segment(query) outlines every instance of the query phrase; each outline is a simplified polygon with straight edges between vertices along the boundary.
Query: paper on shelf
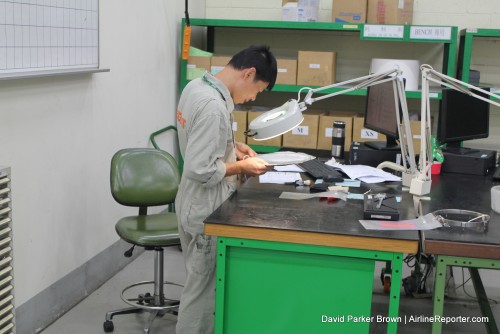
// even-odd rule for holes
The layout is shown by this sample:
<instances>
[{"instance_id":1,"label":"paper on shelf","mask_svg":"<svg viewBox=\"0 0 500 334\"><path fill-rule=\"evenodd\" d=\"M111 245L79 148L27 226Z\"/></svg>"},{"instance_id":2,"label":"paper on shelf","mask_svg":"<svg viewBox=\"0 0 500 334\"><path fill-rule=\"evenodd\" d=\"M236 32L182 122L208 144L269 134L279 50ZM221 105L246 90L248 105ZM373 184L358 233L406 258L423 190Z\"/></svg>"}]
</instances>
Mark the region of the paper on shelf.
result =
<instances>
[{"instance_id":1,"label":"paper on shelf","mask_svg":"<svg viewBox=\"0 0 500 334\"><path fill-rule=\"evenodd\" d=\"M213 56L213 53L202 50L194 47L190 46L189 55L192 56L202 56L209 57Z\"/></svg>"}]
</instances>

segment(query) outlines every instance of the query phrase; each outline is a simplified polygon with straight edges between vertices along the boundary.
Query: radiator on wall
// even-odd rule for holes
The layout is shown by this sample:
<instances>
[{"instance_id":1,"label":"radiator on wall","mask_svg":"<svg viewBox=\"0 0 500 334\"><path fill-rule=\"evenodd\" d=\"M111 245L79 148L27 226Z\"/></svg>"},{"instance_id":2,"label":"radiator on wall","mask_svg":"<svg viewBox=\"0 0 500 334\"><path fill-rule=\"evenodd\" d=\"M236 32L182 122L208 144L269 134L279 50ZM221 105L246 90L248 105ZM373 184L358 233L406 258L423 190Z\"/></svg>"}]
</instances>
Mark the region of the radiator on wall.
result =
<instances>
[{"instance_id":1,"label":"radiator on wall","mask_svg":"<svg viewBox=\"0 0 500 334\"><path fill-rule=\"evenodd\" d=\"M15 328L13 282L13 261L12 238L11 200L10 168L0 166L0 334L9 333L15 333Z\"/></svg>"}]
</instances>

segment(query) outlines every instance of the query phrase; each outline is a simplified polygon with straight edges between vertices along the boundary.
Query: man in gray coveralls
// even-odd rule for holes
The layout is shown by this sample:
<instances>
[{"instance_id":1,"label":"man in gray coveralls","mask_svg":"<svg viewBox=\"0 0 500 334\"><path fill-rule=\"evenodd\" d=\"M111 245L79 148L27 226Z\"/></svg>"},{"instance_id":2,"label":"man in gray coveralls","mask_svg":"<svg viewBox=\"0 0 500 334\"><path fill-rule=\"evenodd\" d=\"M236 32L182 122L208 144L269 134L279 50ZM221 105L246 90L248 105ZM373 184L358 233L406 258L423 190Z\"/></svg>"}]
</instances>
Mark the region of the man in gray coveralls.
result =
<instances>
[{"instance_id":1,"label":"man in gray coveralls","mask_svg":"<svg viewBox=\"0 0 500 334\"><path fill-rule=\"evenodd\" d=\"M214 75L207 73L202 77L191 81L183 90L177 111L177 125L180 150L185 162L182 178L176 200L176 208L181 242L187 273L187 277L181 299L177 327L177 334L209 334L214 332L215 274L215 238L205 235L203 221L236 190L240 174L257 176L269 171L265 161L255 157L256 153L246 144L234 141L232 126L232 113L234 105L255 100L257 94L267 89L271 90L276 80L277 70L276 59L266 46L250 46L233 56L229 63L218 73Z\"/></svg>"}]
</instances>

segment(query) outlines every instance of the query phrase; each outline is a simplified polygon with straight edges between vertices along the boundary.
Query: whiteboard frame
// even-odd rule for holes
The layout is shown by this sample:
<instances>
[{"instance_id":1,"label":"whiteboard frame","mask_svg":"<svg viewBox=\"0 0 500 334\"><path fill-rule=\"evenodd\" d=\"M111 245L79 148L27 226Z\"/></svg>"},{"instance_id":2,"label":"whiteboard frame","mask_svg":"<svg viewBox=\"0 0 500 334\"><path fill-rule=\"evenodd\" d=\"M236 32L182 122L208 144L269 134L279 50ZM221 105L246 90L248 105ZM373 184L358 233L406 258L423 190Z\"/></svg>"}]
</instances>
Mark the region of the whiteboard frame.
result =
<instances>
[{"instance_id":1,"label":"whiteboard frame","mask_svg":"<svg viewBox=\"0 0 500 334\"><path fill-rule=\"evenodd\" d=\"M100 36L99 32L100 26L100 7L99 0L95 0L97 5L96 11L97 17L97 64L62 65L52 66L45 66L38 69L32 69L25 67L18 68L0 69L0 80L6 80L28 78L42 77L63 75L76 74L89 74L103 72L108 72L111 70L100 68ZM44 28L37 25L37 29Z\"/></svg>"}]
</instances>

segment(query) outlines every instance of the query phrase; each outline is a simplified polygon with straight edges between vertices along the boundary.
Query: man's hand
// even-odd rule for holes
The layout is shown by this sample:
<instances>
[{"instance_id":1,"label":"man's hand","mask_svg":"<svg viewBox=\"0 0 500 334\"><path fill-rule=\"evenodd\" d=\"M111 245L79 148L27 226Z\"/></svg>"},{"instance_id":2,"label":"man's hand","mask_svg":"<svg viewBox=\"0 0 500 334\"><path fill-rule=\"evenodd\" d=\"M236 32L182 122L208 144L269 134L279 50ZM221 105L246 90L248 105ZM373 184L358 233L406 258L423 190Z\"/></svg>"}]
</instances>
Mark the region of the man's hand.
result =
<instances>
[{"instance_id":1,"label":"man's hand","mask_svg":"<svg viewBox=\"0 0 500 334\"><path fill-rule=\"evenodd\" d=\"M268 166L266 161L259 158L251 157L232 163L226 163L226 176L238 174L245 174L251 176L256 176L261 175L272 169L272 166Z\"/></svg>"},{"instance_id":2,"label":"man's hand","mask_svg":"<svg viewBox=\"0 0 500 334\"><path fill-rule=\"evenodd\" d=\"M237 142L235 143L236 153L238 160L244 160L246 156L247 157L253 157L257 155L257 153L246 144L239 142Z\"/></svg>"}]
</instances>

